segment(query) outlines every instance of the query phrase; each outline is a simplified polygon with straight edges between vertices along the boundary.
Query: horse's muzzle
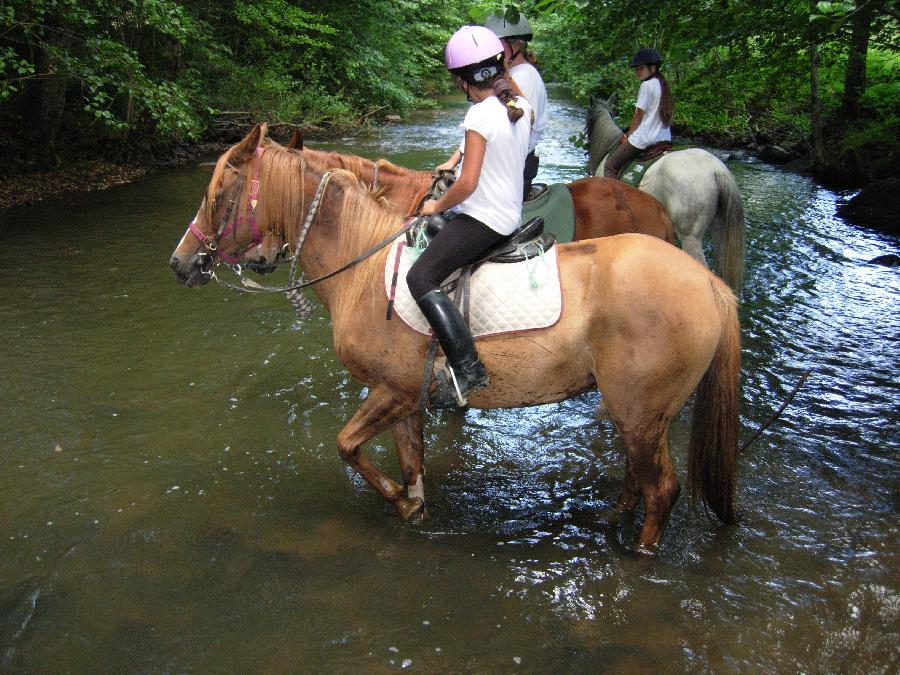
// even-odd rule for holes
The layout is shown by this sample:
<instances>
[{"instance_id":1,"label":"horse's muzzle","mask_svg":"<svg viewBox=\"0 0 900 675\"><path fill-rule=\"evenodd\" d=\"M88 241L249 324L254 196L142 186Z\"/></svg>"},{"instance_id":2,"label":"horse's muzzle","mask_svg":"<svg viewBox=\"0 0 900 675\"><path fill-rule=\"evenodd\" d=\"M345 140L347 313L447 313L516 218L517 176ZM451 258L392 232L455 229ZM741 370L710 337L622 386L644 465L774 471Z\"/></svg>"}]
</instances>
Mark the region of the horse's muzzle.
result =
<instances>
[{"instance_id":1,"label":"horse's muzzle","mask_svg":"<svg viewBox=\"0 0 900 675\"><path fill-rule=\"evenodd\" d=\"M212 263L211 256L207 255L193 254L184 259L174 254L170 260L170 266L174 271L177 281L191 288L206 284L210 279L209 268Z\"/></svg>"}]
</instances>

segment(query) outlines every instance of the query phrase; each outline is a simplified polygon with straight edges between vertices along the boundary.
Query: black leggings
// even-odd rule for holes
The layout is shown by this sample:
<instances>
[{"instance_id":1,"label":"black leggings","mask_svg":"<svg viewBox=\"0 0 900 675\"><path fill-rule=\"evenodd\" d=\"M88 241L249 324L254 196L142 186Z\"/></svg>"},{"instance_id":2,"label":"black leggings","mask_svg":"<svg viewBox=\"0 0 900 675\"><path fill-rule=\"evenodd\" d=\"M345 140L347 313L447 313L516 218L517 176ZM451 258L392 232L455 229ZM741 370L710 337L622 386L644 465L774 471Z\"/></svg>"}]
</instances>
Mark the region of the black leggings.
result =
<instances>
[{"instance_id":1,"label":"black leggings","mask_svg":"<svg viewBox=\"0 0 900 675\"><path fill-rule=\"evenodd\" d=\"M413 264L407 274L406 280L413 298L418 300L429 292L439 288L442 281L456 270L475 261L488 249L504 237L473 217L465 214L458 214L446 223L421 255Z\"/></svg>"},{"instance_id":2,"label":"black leggings","mask_svg":"<svg viewBox=\"0 0 900 675\"><path fill-rule=\"evenodd\" d=\"M533 149L526 157L523 178L524 176L524 199L527 199L529 193L534 179L538 173L539 165L539 157L536 156Z\"/></svg>"}]
</instances>

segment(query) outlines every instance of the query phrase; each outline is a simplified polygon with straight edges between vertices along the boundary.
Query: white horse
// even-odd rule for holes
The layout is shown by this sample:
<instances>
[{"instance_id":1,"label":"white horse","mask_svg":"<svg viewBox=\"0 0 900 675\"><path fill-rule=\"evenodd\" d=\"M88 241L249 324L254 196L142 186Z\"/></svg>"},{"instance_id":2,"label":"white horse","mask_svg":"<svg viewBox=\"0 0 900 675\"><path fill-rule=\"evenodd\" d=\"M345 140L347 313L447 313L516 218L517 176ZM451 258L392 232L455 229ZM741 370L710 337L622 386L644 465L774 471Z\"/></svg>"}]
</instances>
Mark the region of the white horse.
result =
<instances>
[{"instance_id":1,"label":"white horse","mask_svg":"<svg viewBox=\"0 0 900 675\"><path fill-rule=\"evenodd\" d=\"M706 266L702 245L703 235L710 227L718 272L732 288L738 289L742 282L744 258L744 216L740 192L734 178L722 161L703 149L693 148L668 153L651 165L642 178L638 187L661 202L670 216L683 249ZM606 159L623 133L614 120L615 94L606 100L592 98L588 114L587 130L591 173L602 177Z\"/></svg>"}]
</instances>

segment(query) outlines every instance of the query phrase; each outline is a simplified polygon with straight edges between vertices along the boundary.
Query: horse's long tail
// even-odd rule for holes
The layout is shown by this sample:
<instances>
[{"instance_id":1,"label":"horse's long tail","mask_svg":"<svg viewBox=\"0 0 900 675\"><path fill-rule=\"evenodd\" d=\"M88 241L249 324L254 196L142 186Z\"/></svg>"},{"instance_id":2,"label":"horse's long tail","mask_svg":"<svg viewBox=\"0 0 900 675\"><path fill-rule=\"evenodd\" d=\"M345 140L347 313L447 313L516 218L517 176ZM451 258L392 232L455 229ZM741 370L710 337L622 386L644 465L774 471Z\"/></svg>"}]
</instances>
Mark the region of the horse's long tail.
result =
<instances>
[{"instance_id":1,"label":"horse's long tail","mask_svg":"<svg viewBox=\"0 0 900 675\"><path fill-rule=\"evenodd\" d=\"M745 238L745 223L740 191L732 175L724 165L714 173L718 191L716 211L711 230L717 268L723 279L735 290L740 289L743 277Z\"/></svg>"},{"instance_id":2,"label":"horse's long tail","mask_svg":"<svg viewBox=\"0 0 900 675\"><path fill-rule=\"evenodd\" d=\"M735 524L734 501L738 433L737 407L741 357L740 348L740 331L734 294L720 281L713 278L712 283L721 324L721 337L711 364L698 385L693 413L692 428L688 454L688 480L692 501L699 499L725 523Z\"/></svg>"}]
</instances>

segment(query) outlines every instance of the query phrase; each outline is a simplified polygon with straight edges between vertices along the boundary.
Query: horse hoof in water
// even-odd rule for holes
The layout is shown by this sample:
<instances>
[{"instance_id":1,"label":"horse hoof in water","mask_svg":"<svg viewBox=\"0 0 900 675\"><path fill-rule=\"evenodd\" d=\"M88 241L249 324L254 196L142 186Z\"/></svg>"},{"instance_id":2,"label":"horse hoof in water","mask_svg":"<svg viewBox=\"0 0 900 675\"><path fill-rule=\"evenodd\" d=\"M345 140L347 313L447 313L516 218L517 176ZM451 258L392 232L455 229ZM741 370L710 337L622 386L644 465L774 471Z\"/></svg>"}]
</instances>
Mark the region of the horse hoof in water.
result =
<instances>
[{"instance_id":1,"label":"horse hoof in water","mask_svg":"<svg viewBox=\"0 0 900 675\"><path fill-rule=\"evenodd\" d=\"M659 547L658 542L654 544L647 545L641 544L637 544L634 549L634 553L641 558L654 558L658 553Z\"/></svg>"},{"instance_id":2,"label":"horse hoof in water","mask_svg":"<svg viewBox=\"0 0 900 675\"><path fill-rule=\"evenodd\" d=\"M394 506L403 521L416 523L421 521L425 516L425 505L423 500L417 496L413 498L401 498L394 502Z\"/></svg>"}]
</instances>

